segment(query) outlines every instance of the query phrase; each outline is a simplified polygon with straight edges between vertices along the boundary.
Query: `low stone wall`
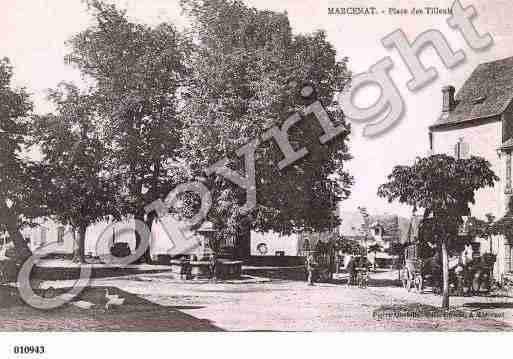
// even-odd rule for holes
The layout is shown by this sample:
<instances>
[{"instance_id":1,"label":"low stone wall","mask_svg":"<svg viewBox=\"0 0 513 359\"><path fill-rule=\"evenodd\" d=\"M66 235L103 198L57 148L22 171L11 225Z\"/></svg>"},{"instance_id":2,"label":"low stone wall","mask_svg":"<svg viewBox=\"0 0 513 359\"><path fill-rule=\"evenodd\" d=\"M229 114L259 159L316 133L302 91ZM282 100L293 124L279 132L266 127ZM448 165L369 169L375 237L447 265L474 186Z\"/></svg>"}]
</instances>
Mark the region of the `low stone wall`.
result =
<instances>
[{"instance_id":1,"label":"low stone wall","mask_svg":"<svg viewBox=\"0 0 513 359\"><path fill-rule=\"evenodd\" d=\"M209 261L191 261L189 262L181 260L170 260L171 271L176 274L182 274L184 265L190 265L190 276L193 278L209 278L210 276ZM218 259L216 266L216 277L219 279L237 279L241 277L243 261L235 261L222 259Z\"/></svg>"},{"instance_id":2,"label":"low stone wall","mask_svg":"<svg viewBox=\"0 0 513 359\"><path fill-rule=\"evenodd\" d=\"M246 262L247 265L254 266L263 266L284 267L288 267L299 266L304 265L306 259L302 256L250 256Z\"/></svg>"},{"instance_id":3,"label":"low stone wall","mask_svg":"<svg viewBox=\"0 0 513 359\"><path fill-rule=\"evenodd\" d=\"M160 267L151 268L139 269L137 265L127 266L101 266L87 265L85 266L90 266L92 271L91 278L96 278L119 277L129 275L162 273L170 270ZM35 266L31 273L31 278L35 279L50 280L75 280L80 278L80 269L78 266L74 267L45 267ZM11 280L15 280L19 267L11 270Z\"/></svg>"}]
</instances>

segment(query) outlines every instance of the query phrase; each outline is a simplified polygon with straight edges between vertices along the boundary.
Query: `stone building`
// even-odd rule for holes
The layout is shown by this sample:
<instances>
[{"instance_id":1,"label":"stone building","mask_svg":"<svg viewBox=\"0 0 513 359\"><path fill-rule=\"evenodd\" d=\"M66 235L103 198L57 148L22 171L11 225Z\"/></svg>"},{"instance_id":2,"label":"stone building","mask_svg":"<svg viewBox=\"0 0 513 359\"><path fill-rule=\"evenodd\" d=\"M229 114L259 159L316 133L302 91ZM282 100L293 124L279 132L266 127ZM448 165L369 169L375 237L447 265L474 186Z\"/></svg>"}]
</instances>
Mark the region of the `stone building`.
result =
<instances>
[{"instance_id":1,"label":"stone building","mask_svg":"<svg viewBox=\"0 0 513 359\"><path fill-rule=\"evenodd\" d=\"M511 167L513 144L513 57L496 61L480 64L457 92L453 86L447 86L442 89L442 97L443 101L441 113L436 121L429 129L430 153L443 153L460 158L467 158L472 155L483 157L489 161L493 170L501 180L492 188L487 188L476 192L476 204L471 207L472 216L483 219L488 212L499 218L505 215L512 192L511 183ZM511 247L503 236L499 236L493 240L495 244L493 250L498 257L494 271L494 275L500 282L504 274L512 270ZM481 252L487 252L490 246L481 244Z\"/></svg>"}]
</instances>

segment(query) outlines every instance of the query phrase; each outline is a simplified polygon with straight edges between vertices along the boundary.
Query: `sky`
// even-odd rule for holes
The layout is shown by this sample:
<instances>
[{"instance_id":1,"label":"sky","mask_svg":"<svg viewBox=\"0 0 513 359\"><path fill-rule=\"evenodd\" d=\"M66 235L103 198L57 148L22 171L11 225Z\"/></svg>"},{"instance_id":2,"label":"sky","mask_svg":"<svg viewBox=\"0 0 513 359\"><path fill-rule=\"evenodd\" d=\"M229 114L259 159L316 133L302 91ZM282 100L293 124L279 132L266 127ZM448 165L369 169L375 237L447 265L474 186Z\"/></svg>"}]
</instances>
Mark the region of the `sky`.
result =
<instances>
[{"instance_id":1,"label":"sky","mask_svg":"<svg viewBox=\"0 0 513 359\"><path fill-rule=\"evenodd\" d=\"M427 6L445 8L452 6L452 0L382 0L375 2L352 0L339 1L323 0L244 0L246 4L257 8L283 12L287 11L294 33L306 33L321 29L325 30L339 57L349 56L349 67L355 74L366 71L385 56L390 56L394 63L391 75L406 104L406 111L400 122L390 131L378 137L366 138L362 136L363 124L353 123L350 146L354 159L348 163L348 170L356 178L350 199L340 204L343 211L355 210L357 206L366 206L371 213L396 213L406 217L411 216L411 209L396 203L390 204L376 196L377 189L395 165L412 163L415 157L425 155L428 149L428 127L437 119L441 109L441 88L445 85L454 85L457 91L478 64L506 57L513 56L513 30L510 19L513 12L513 2L509 0L462 0L462 6L474 5L478 15L473 21L479 33L490 33L495 43L486 51L476 52L469 48L459 33L451 29L446 23L447 15L380 15L372 16L328 15L328 7L376 6L388 12L388 7L411 9ZM52 109L45 99L46 89L55 87L61 80L81 82L78 71L64 64L63 59L68 50L65 43L71 36L87 27L91 20L81 0L9 0L0 4L0 56L8 56L14 65L16 86L25 86L33 95L36 106L36 112L45 113ZM395 50L388 50L381 45L381 39L396 29L402 29L411 41L422 32L432 29L440 30L446 37L453 50L463 50L467 58L464 63L451 70L446 69L432 48L423 49L420 57L426 66L434 66L439 74L438 78L419 91L411 93L405 85L410 78L408 69ZM178 0L123 0L110 1L127 10L128 16L133 20L153 24L170 20L180 28L187 26L187 20L182 16ZM359 92L356 101L360 106L371 105L379 95L377 87L368 87Z\"/></svg>"}]
</instances>

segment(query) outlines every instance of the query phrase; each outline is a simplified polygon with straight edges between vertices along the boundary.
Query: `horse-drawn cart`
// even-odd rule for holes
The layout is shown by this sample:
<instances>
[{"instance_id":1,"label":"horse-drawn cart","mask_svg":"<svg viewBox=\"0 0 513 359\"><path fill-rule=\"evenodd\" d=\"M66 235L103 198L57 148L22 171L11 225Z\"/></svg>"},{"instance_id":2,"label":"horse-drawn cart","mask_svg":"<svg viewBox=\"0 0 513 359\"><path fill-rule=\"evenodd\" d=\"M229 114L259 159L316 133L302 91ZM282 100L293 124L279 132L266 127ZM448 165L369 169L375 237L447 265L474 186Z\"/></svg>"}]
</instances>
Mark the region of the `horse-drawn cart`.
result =
<instances>
[{"instance_id":1,"label":"horse-drawn cart","mask_svg":"<svg viewBox=\"0 0 513 359\"><path fill-rule=\"evenodd\" d=\"M303 251L306 259L310 254L313 258L315 269L315 280L321 282L328 282L333 279L333 275L336 271L336 253L334 247L329 243L318 242L314 250Z\"/></svg>"},{"instance_id":2,"label":"horse-drawn cart","mask_svg":"<svg viewBox=\"0 0 513 359\"><path fill-rule=\"evenodd\" d=\"M442 272L441 261L436 257L430 257L432 258L416 259L407 259L401 271L401 280L404 288L410 291L413 287L418 293L422 293L426 287L431 287L434 293L441 292L442 284ZM450 265L450 269L454 269L456 265Z\"/></svg>"},{"instance_id":3,"label":"horse-drawn cart","mask_svg":"<svg viewBox=\"0 0 513 359\"><path fill-rule=\"evenodd\" d=\"M409 292L414 286L419 292L423 286L423 280L421 272L422 268L422 261L415 259L406 259L403 267L400 272L400 277L403 287Z\"/></svg>"},{"instance_id":4,"label":"horse-drawn cart","mask_svg":"<svg viewBox=\"0 0 513 359\"><path fill-rule=\"evenodd\" d=\"M424 250L423 257L417 243L406 246L404 253L404 264L400 272L400 279L404 288L410 292L413 287L417 292L422 293L426 287L431 287L436 294L442 292L442 260L439 254L430 254ZM464 261L461 256L456 255L449 258L449 289L460 295L472 293L483 293L488 292L491 288L491 282L493 265L495 261L495 256L488 254L484 254L481 256L475 256L474 258Z\"/></svg>"}]
</instances>

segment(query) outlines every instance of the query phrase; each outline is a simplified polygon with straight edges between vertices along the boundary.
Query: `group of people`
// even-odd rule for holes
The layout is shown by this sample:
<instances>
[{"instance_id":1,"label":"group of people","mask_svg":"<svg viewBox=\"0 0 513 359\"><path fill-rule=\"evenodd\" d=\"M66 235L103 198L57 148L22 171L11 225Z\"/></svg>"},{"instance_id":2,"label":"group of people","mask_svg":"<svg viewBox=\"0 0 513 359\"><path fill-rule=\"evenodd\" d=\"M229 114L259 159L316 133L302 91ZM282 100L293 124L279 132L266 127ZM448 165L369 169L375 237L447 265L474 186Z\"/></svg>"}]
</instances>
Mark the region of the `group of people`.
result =
<instances>
[{"instance_id":1,"label":"group of people","mask_svg":"<svg viewBox=\"0 0 513 359\"><path fill-rule=\"evenodd\" d=\"M364 256L358 256L348 255L348 256L345 268L349 275L347 285L356 285L357 283L358 270L363 268L364 270L368 270L370 264L368 259Z\"/></svg>"},{"instance_id":2,"label":"group of people","mask_svg":"<svg viewBox=\"0 0 513 359\"><path fill-rule=\"evenodd\" d=\"M198 260L197 255L192 255L185 258L182 263L180 275L181 279L188 280L192 278L192 262ZM218 265L217 264L218 260L216 254L212 252L209 256L208 260L209 264L208 263L209 273L209 280L213 281L217 281L217 274L218 270L217 269Z\"/></svg>"},{"instance_id":3,"label":"group of people","mask_svg":"<svg viewBox=\"0 0 513 359\"><path fill-rule=\"evenodd\" d=\"M494 259L491 263L487 260L491 255L484 254L478 257L474 257L471 245L466 245L464 250L460 253L456 252L449 258L448 266L449 272L449 286L450 290L454 290L456 295L462 295L471 294L482 290L487 292L490 288L492 279L492 271ZM443 286L443 270L442 257L440 251L436 251L432 256L422 260L420 272L422 277L428 280L429 285L433 287L435 292L441 293Z\"/></svg>"},{"instance_id":4,"label":"group of people","mask_svg":"<svg viewBox=\"0 0 513 359\"><path fill-rule=\"evenodd\" d=\"M356 285L357 281L358 271L362 269L369 270L370 263L365 256L358 256L348 255L346 258L345 270L346 269L349 275L348 280L348 285ZM306 257L305 263L307 274L307 281L308 285L313 286L314 284L316 272L318 265L316 261L313 253L309 253ZM337 260L337 266L339 265Z\"/></svg>"}]
</instances>

